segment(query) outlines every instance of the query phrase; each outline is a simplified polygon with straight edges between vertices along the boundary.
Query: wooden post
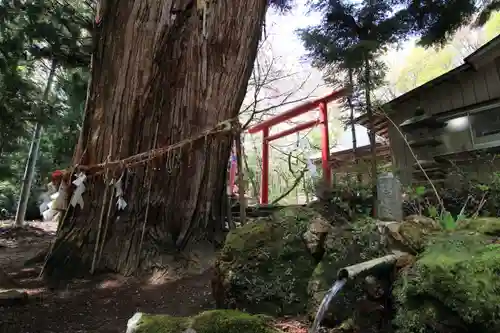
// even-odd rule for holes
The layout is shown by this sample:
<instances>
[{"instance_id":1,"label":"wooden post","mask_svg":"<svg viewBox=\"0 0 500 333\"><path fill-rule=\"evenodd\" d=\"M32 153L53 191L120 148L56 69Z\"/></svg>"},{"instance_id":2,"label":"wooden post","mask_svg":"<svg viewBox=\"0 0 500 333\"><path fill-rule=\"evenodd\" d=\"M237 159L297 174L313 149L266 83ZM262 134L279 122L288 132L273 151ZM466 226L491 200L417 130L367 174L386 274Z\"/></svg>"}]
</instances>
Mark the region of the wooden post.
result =
<instances>
[{"instance_id":1,"label":"wooden post","mask_svg":"<svg viewBox=\"0 0 500 333\"><path fill-rule=\"evenodd\" d=\"M240 209L240 222L243 226L246 222L246 214L245 193L245 189L243 175L243 150L241 142L241 133L237 133L235 140L236 152L237 161L238 179L238 189Z\"/></svg>"},{"instance_id":2,"label":"wooden post","mask_svg":"<svg viewBox=\"0 0 500 333\"><path fill-rule=\"evenodd\" d=\"M261 193L260 204L268 204L269 170L269 144L267 138L269 135L269 129L265 127L262 131L263 135L262 150L262 162L261 185Z\"/></svg>"},{"instance_id":3,"label":"wooden post","mask_svg":"<svg viewBox=\"0 0 500 333\"><path fill-rule=\"evenodd\" d=\"M330 190L331 186L331 171L329 161L330 150L329 147L329 132L328 125L327 106L326 102L319 103L320 114L320 118L322 125L321 129L322 131L321 145L322 153L322 160L323 178L325 183Z\"/></svg>"}]
</instances>

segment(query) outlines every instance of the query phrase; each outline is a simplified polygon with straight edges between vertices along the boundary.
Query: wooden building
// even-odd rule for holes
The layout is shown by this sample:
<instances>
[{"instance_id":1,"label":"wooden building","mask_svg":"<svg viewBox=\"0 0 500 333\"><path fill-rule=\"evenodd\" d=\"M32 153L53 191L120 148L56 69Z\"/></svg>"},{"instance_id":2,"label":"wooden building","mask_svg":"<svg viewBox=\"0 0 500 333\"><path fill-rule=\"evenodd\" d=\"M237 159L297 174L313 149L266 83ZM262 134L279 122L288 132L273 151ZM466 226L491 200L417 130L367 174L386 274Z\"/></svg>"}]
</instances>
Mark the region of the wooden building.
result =
<instances>
[{"instance_id":1,"label":"wooden building","mask_svg":"<svg viewBox=\"0 0 500 333\"><path fill-rule=\"evenodd\" d=\"M464 59L464 64L419 87L412 90L385 104L377 114L374 126L377 134L389 136L394 168L404 185L419 183L425 180L419 165L423 166L434 181L438 182L457 181L457 175L465 173L482 180L491 175L493 171L499 170L500 158L495 157L500 151L500 35ZM356 119L357 123L366 127L370 127L367 117L363 116ZM384 114L388 115L392 121L388 121ZM413 154L417 156L418 164Z\"/></svg>"},{"instance_id":2,"label":"wooden building","mask_svg":"<svg viewBox=\"0 0 500 333\"><path fill-rule=\"evenodd\" d=\"M356 154L359 163L355 163L354 151L352 148L331 152L329 158L332 174L332 180L333 184L343 183L349 180L354 180L360 175L364 184L371 184L371 149L370 145L364 145L356 148ZM392 162L391 157L391 150L389 145L385 143L379 142L376 145L377 163L379 167L387 167ZM321 166L321 158L317 158L312 161L317 166Z\"/></svg>"}]
</instances>

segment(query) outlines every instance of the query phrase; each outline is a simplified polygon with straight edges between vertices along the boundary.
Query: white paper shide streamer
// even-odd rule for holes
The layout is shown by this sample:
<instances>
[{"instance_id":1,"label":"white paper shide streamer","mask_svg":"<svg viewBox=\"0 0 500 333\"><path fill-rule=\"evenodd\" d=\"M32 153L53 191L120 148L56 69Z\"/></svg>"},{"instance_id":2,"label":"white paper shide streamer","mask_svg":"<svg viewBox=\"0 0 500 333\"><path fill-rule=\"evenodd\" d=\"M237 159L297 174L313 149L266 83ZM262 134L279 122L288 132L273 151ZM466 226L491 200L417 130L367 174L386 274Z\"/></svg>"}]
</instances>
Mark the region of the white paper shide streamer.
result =
<instances>
[{"instance_id":1,"label":"white paper shide streamer","mask_svg":"<svg viewBox=\"0 0 500 333\"><path fill-rule=\"evenodd\" d=\"M74 208L78 205L82 208L84 207L83 194L86 188L84 183L87 177L83 172L81 172L77 175L77 179L76 179L72 182L75 186L76 188L73 193L70 203Z\"/></svg>"},{"instance_id":2,"label":"white paper shide streamer","mask_svg":"<svg viewBox=\"0 0 500 333\"><path fill-rule=\"evenodd\" d=\"M310 157L311 147L308 140L306 138L302 137L299 141L299 145L303 151L306 158L307 167L311 177L315 177L317 176L317 172L316 167L312 161Z\"/></svg>"},{"instance_id":3,"label":"white paper shide streamer","mask_svg":"<svg viewBox=\"0 0 500 333\"><path fill-rule=\"evenodd\" d=\"M53 221L58 214L58 213L66 210L66 205L68 193L64 182L61 183L58 190L56 190L55 186L51 181L47 186L47 191L43 193L40 197L42 201L41 205L39 206L41 215L43 216L43 221Z\"/></svg>"},{"instance_id":4,"label":"white paper shide streamer","mask_svg":"<svg viewBox=\"0 0 500 333\"><path fill-rule=\"evenodd\" d=\"M117 197L117 204L118 210L123 210L126 208L127 204L123 197L122 181L123 176L123 174L116 182L114 185L115 189L115 197Z\"/></svg>"}]
</instances>

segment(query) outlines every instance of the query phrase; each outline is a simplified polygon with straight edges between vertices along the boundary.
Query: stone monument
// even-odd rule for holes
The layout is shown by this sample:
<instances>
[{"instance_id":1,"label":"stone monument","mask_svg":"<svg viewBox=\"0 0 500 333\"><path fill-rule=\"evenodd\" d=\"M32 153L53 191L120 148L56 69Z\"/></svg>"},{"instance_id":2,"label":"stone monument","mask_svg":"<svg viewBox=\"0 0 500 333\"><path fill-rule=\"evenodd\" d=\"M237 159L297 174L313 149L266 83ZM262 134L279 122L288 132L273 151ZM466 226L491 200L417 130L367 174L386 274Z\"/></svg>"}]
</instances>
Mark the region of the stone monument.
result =
<instances>
[{"instance_id":1,"label":"stone monument","mask_svg":"<svg viewBox=\"0 0 500 333\"><path fill-rule=\"evenodd\" d=\"M378 219L385 221L401 221L403 218L403 203L401 185L399 179L390 172L386 173L383 173L378 176L377 183L377 198L378 206L376 212Z\"/></svg>"}]
</instances>

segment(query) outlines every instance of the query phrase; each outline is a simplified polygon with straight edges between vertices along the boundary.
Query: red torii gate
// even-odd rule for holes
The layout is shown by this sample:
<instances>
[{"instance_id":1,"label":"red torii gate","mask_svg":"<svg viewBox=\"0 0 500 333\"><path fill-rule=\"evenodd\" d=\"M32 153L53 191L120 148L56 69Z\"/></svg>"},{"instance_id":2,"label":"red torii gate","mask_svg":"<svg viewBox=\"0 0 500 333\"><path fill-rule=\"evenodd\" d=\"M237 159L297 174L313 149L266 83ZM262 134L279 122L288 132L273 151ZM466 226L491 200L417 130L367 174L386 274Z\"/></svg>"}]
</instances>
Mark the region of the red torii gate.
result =
<instances>
[{"instance_id":1,"label":"red torii gate","mask_svg":"<svg viewBox=\"0 0 500 333\"><path fill-rule=\"evenodd\" d=\"M269 159L269 142L289 135L315 126L321 124L322 126L322 138L321 142L322 154L322 162L323 176L326 184L331 184L331 173L330 166L328 161L329 157L329 141L328 128L327 103L331 102L340 98L346 96L350 93L350 89L346 88L342 88L331 93L321 98L311 101L305 103L285 112L265 120L255 125L248 129L248 133L253 134L262 131L263 136L262 151L262 162L261 189L260 204L268 204L268 195ZM317 108L321 111L319 120L309 121L278 133L269 136L269 131L271 127L312 110Z\"/></svg>"}]
</instances>

